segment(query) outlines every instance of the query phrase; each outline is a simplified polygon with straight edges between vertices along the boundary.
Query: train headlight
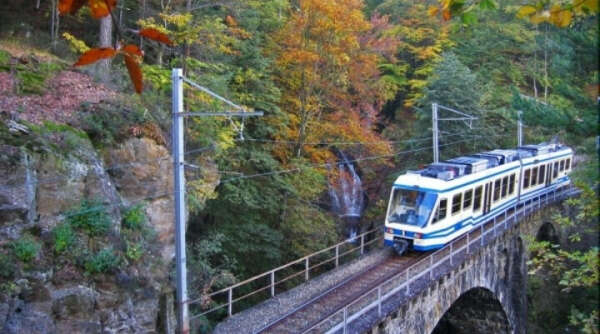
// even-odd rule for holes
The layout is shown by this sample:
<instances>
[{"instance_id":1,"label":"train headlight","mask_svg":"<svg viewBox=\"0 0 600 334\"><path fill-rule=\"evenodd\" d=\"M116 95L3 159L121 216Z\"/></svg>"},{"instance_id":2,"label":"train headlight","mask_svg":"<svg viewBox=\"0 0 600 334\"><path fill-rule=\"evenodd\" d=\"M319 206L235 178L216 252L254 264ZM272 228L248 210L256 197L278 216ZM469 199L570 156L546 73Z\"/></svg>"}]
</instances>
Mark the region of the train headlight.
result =
<instances>
[{"instance_id":1,"label":"train headlight","mask_svg":"<svg viewBox=\"0 0 600 334\"><path fill-rule=\"evenodd\" d=\"M420 233L415 233L414 236L415 239L420 239L422 238L422 234Z\"/></svg>"},{"instance_id":2,"label":"train headlight","mask_svg":"<svg viewBox=\"0 0 600 334\"><path fill-rule=\"evenodd\" d=\"M387 228L386 227L385 232L390 234L394 234L394 232L393 228Z\"/></svg>"}]
</instances>

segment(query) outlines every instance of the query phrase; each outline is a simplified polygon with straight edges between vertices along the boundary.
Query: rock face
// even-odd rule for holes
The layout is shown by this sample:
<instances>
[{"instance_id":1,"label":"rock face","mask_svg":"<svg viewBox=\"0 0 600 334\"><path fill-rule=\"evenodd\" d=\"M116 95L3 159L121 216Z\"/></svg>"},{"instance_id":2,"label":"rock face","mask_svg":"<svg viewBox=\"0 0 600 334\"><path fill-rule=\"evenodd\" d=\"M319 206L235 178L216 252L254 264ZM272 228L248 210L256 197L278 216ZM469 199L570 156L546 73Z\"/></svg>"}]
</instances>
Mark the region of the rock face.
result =
<instances>
[{"instance_id":1,"label":"rock face","mask_svg":"<svg viewBox=\"0 0 600 334\"><path fill-rule=\"evenodd\" d=\"M170 263L174 255L173 240L172 163L167 149L146 138L130 138L115 148L108 148L99 153L85 137L70 152L58 152L47 147L39 149L8 143L0 144L0 333L173 333L173 316L172 289L169 279ZM104 205L110 226L106 236L98 239L76 230L86 252L79 254L75 248L60 254L55 253L55 227L64 223L72 210L82 203L82 199L89 199ZM129 253L129 248L133 241L143 241L139 231L124 230L122 209L140 203L144 203L145 224L150 230L150 244L141 254ZM114 270L99 272L87 267L90 257L109 246L120 255L120 265ZM26 263L20 260L13 250L15 243L25 237L32 238L39 245L37 255Z\"/></svg>"},{"instance_id":2,"label":"rock face","mask_svg":"<svg viewBox=\"0 0 600 334\"><path fill-rule=\"evenodd\" d=\"M167 149L163 146L156 145L154 141L146 138L132 138L115 149L108 150L105 155L105 161L108 166L108 172L111 176L124 202L133 204L143 198L147 200L146 213L150 222L157 233L163 259L169 261L174 255L174 229L173 202L171 194L173 193L172 160Z\"/></svg>"}]
</instances>

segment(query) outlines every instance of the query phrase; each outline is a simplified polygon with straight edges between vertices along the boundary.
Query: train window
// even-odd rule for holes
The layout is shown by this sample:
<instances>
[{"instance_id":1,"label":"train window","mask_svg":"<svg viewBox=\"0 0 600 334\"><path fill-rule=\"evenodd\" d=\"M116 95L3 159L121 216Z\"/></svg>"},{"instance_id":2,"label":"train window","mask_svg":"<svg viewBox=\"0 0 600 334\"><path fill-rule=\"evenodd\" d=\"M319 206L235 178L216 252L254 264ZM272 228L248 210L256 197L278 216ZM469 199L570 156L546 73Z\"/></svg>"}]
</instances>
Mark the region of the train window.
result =
<instances>
[{"instance_id":1,"label":"train window","mask_svg":"<svg viewBox=\"0 0 600 334\"><path fill-rule=\"evenodd\" d=\"M473 190L471 189L467 191L464 194L463 210L467 210L466 209L471 207L472 202Z\"/></svg>"},{"instance_id":2,"label":"train window","mask_svg":"<svg viewBox=\"0 0 600 334\"><path fill-rule=\"evenodd\" d=\"M515 179L515 175L514 172L511 176L510 174L509 187L509 195L512 195L514 192Z\"/></svg>"},{"instance_id":3,"label":"train window","mask_svg":"<svg viewBox=\"0 0 600 334\"><path fill-rule=\"evenodd\" d=\"M543 165L539 167L539 173L538 184L542 184L544 183L545 171L545 165Z\"/></svg>"},{"instance_id":4,"label":"train window","mask_svg":"<svg viewBox=\"0 0 600 334\"><path fill-rule=\"evenodd\" d=\"M530 169L527 169L524 173L523 189L525 189L529 187L530 173L531 172Z\"/></svg>"},{"instance_id":5,"label":"train window","mask_svg":"<svg viewBox=\"0 0 600 334\"><path fill-rule=\"evenodd\" d=\"M570 162L571 162L570 158L566 160L566 164L565 169L568 170L570 169Z\"/></svg>"},{"instance_id":6,"label":"train window","mask_svg":"<svg viewBox=\"0 0 600 334\"><path fill-rule=\"evenodd\" d=\"M501 179L497 179L494 184L494 190L493 201L496 202L500 197L501 183Z\"/></svg>"},{"instance_id":7,"label":"train window","mask_svg":"<svg viewBox=\"0 0 600 334\"><path fill-rule=\"evenodd\" d=\"M459 194L454 195L452 205L452 213L453 215L459 213L461 209L462 195L462 193L457 193Z\"/></svg>"},{"instance_id":8,"label":"train window","mask_svg":"<svg viewBox=\"0 0 600 334\"><path fill-rule=\"evenodd\" d=\"M504 198L505 198L507 194L508 182L508 176L505 176L502 181L502 190L501 197Z\"/></svg>"},{"instance_id":9,"label":"train window","mask_svg":"<svg viewBox=\"0 0 600 334\"><path fill-rule=\"evenodd\" d=\"M558 162L556 162L554 163L553 172L553 178L556 178L558 175L559 167Z\"/></svg>"},{"instance_id":10,"label":"train window","mask_svg":"<svg viewBox=\"0 0 600 334\"><path fill-rule=\"evenodd\" d=\"M564 171L564 166L565 162L566 161L562 160L560 162L560 170L561 172Z\"/></svg>"},{"instance_id":11,"label":"train window","mask_svg":"<svg viewBox=\"0 0 600 334\"><path fill-rule=\"evenodd\" d=\"M531 179L530 183L532 187L536 185L537 183L537 175L538 169L539 168L535 167L533 168L532 169L531 175Z\"/></svg>"},{"instance_id":12,"label":"train window","mask_svg":"<svg viewBox=\"0 0 600 334\"><path fill-rule=\"evenodd\" d=\"M475 211L479 210L481 206L482 190L482 186L480 186L475 189L474 197L474 201L473 210Z\"/></svg>"},{"instance_id":13,"label":"train window","mask_svg":"<svg viewBox=\"0 0 600 334\"><path fill-rule=\"evenodd\" d=\"M439 205L434 216L433 222L431 223L435 223L445 218L446 217L447 209L447 199L441 199L439 203Z\"/></svg>"}]
</instances>

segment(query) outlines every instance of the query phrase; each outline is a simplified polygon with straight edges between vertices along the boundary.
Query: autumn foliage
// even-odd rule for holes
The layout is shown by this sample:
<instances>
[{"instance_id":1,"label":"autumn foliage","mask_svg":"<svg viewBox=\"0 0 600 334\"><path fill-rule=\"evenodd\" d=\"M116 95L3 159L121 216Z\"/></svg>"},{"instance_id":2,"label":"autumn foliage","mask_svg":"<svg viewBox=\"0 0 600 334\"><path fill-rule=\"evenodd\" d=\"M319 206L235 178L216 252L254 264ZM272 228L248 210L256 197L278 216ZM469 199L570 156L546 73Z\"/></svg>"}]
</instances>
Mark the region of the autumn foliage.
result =
<instances>
[{"instance_id":1,"label":"autumn foliage","mask_svg":"<svg viewBox=\"0 0 600 334\"><path fill-rule=\"evenodd\" d=\"M136 45L128 44L117 49L109 47L101 48L93 48L82 54L74 66L83 66L91 64L103 59L110 59L119 54L123 55L124 61L135 90L139 95L143 89L143 77L140 67L143 57L143 53ZM58 4L58 8L61 15L66 14L74 14L86 4L89 6L92 18L99 19L111 15L111 11L117 6L117 0L60 0ZM138 31L137 34L143 37L171 46L174 44L167 35L153 28L145 28Z\"/></svg>"}]
</instances>

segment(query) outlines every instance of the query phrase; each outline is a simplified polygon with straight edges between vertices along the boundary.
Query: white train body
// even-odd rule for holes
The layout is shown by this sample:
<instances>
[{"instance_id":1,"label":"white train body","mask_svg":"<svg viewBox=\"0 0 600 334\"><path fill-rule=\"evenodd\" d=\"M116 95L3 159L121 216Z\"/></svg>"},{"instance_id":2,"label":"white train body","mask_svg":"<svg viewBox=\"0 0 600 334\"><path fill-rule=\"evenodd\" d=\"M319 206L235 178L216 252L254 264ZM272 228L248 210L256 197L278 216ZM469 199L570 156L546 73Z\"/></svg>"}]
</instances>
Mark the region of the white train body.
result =
<instances>
[{"instance_id":1,"label":"white train body","mask_svg":"<svg viewBox=\"0 0 600 334\"><path fill-rule=\"evenodd\" d=\"M496 213L502 211L516 203L525 201L541 193L570 184L568 175L572 168L573 152L570 148L554 144L545 145L541 144L524 146L513 150L498 150L452 159L445 162L431 165L423 170L407 173L398 177L392 188L385 223L385 245L398 248L399 243L403 245L402 249L409 247L418 251L424 251L440 248L447 243L483 223Z\"/></svg>"}]
</instances>

